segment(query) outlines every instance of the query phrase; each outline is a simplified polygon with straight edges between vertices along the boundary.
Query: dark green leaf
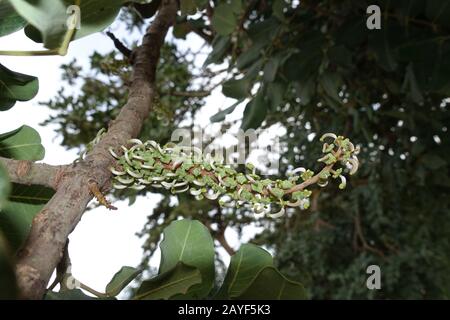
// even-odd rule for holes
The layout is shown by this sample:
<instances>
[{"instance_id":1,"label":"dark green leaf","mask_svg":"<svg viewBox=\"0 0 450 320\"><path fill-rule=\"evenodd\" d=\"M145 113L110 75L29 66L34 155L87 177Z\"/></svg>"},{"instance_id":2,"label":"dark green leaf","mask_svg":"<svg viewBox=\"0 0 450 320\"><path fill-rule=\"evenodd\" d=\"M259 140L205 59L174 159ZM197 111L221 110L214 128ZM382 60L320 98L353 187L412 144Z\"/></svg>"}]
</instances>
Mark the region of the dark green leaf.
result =
<instances>
[{"instance_id":1,"label":"dark green leaf","mask_svg":"<svg viewBox=\"0 0 450 320\"><path fill-rule=\"evenodd\" d=\"M217 33L224 36L231 34L234 30L237 24L237 20L233 12L233 7L229 4L225 3L218 5L214 12L212 20L212 26Z\"/></svg>"},{"instance_id":2,"label":"dark green leaf","mask_svg":"<svg viewBox=\"0 0 450 320\"><path fill-rule=\"evenodd\" d=\"M231 258L227 273L223 283L216 297L219 299L225 299L234 298L242 294L256 278L262 269L269 266L273 266L273 261L271 255L265 250L252 244L243 244L240 248Z\"/></svg>"},{"instance_id":3,"label":"dark green leaf","mask_svg":"<svg viewBox=\"0 0 450 320\"><path fill-rule=\"evenodd\" d=\"M220 63L223 59L224 55L225 55L230 45L230 41L229 37L225 36L216 36L213 41L212 44L213 49L206 60L205 61L203 66L206 66L213 63Z\"/></svg>"},{"instance_id":4,"label":"dark green leaf","mask_svg":"<svg viewBox=\"0 0 450 320\"><path fill-rule=\"evenodd\" d=\"M182 16L191 15L195 14L197 11L197 5L195 1L193 0L182 0L184 1L180 1L180 8L181 14Z\"/></svg>"},{"instance_id":5,"label":"dark green leaf","mask_svg":"<svg viewBox=\"0 0 450 320\"><path fill-rule=\"evenodd\" d=\"M124 266L116 273L106 287L105 292L108 296L116 296L132 281L143 271L129 266Z\"/></svg>"},{"instance_id":6,"label":"dark green leaf","mask_svg":"<svg viewBox=\"0 0 450 320\"><path fill-rule=\"evenodd\" d=\"M30 100L37 94L39 86L37 78L32 76L27 75L15 72L12 71L0 64L0 111L8 110L10 108L14 105L16 101L25 101Z\"/></svg>"},{"instance_id":7,"label":"dark green leaf","mask_svg":"<svg viewBox=\"0 0 450 320\"><path fill-rule=\"evenodd\" d=\"M409 98L416 103L419 104L423 103L423 96L416 79L412 65L410 63L406 69L405 80L404 78L403 88L402 88L404 92L406 92Z\"/></svg>"},{"instance_id":8,"label":"dark green leaf","mask_svg":"<svg viewBox=\"0 0 450 320\"><path fill-rule=\"evenodd\" d=\"M168 270L149 280L143 281L140 287L137 291L134 299L144 300L167 299L185 297L193 286L200 285L202 281L202 277L199 269L187 265L179 261L175 266Z\"/></svg>"},{"instance_id":9,"label":"dark green leaf","mask_svg":"<svg viewBox=\"0 0 450 320\"><path fill-rule=\"evenodd\" d=\"M285 21L284 11L283 11L285 7L285 1L283 0L275 0L273 3L272 7L273 15L281 21Z\"/></svg>"},{"instance_id":10,"label":"dark green leaf","mask_svg":"<svg viewBox=\"0 0 450 320\"><path fill-rule=\"evenodd\" d=\"M259 127L264 120L267 114L268 104L265 98L265 95L263 87L261 87L255 97L246 105L243 116L241 127L244 131L248 129L255 129Z\"/></svg>"},{"instance_id":11,"label":"dark green leaf","mask_svg":"<svg viewBox=\"0 0 450 320\"><path fill-rule=\"evenodd\" d=\"M191 31L192 28L191 27L189 23L190 22L181 22L183 23L178 23L174 26L173 30L173 34L175 38L181 39L185 39L187 34Z\"/></svg>"},{"instance_id":12,"label":"dark green leaf","mask_svg":"<svg viewBox=\"0 0 450 320\"><path fill-rule=\"evenodd\" d=\"M224 83L223 84L222 88L222 92L225 96L230 97L236 99L242 99L246 98L249 94L250 86L250 81L245 78L243 78L238 80L234 79L229 80Z\"/></svg>"},{"instance_id":13,"label":"dark green leaf","mask_svg":"<svg viewBox=\"0 0 450 320\"><path fill-rule=\"evenodd\" d=\"M253 45L241 54L239 56L236 61L236 66L239 70L243 70L244 69L260 57L263 45Z\"/></svg>"},{"instance_id":14,"label":"dark green leaf","mask_svg":"<svg viewBox=\"0 0 450 320\"><path fill-rule=\"evenodd\" d=\"M280 60L278 56L273 56L266 64L264 68L264 76L263 78L265 82L270 82L274 81L275 78L277 73Z\"/></svg>"},{"instance_id":15,"label":"dark green leaf","mask_svg":"<svg viewBox=\"0 0 450 320\"><path fill-rule=\"evenodd\" d=\"M284 82L278 81L274 81L276 82L269 83L267 87L267 91L269 100L270 100L271 110L276 110L276 108L280 106L283 101L284 95L286 91L286 85Z\"/></svg>"},{"instance_id":16,"label":"dark green leaf","mask_svg":"<svg viewBox=\"0 0 450 320\"><path fill-rule=\"evenodd\" d=\"M297 282L291 281L284 277L276 268L269 266L260 271L257 276L246 290L235 299L244 300L299 300L307 298L307 294L302 284Z\"/></svg>"},{"instance_id":17,"label":"dark green leaf","mask_svg":"<svg viewBox=\"0 0 450 320\"><path fill-rule=\"evenodd\" d=\"M294 83L294 88L298 97L300 98L300 104L304 106L308 105L310 103L314 93L315 93L315 82L313 78L311 78L304 82L298 81Z\"/></svg>"},{"instance_id":18,"label":"dark green leaf","mask_svg":"<svg viewBox=\"0 0 450 320\"><path fill-rule=\"evenodd\" d=\"M233 112L236 107L243 101L241 100L239 100L229 107L217 113L210 118L210 121L213 122L220 122L224 120L225 120L226 115L227 115Z\"/></svg>"}]
</instances>

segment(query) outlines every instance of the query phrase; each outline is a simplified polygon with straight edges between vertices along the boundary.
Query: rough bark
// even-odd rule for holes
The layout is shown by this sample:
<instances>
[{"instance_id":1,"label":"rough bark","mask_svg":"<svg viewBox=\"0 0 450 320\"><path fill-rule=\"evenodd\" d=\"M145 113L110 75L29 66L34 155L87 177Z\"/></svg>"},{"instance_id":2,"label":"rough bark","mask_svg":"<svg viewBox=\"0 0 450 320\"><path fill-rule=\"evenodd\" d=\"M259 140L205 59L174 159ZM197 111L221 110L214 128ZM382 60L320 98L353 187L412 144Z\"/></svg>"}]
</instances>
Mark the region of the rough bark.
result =
<instances>
[{"instance_id":1,"label":"rough bark","mask_svg":"<svg viewBox=\"0 0 450 320\"><path fill-rule=\"evenodd\" d=\"M58 181L60 177L68 166L54 166L42 163L35 163L31 161L21 160L16 160L0 157L0 162L6 169L10 179L12 182L27 185L42 185L53 189L57 189Z\"/></svg>"},{"instance_id":2,"label":"rough bark","mask_svg":"<svg viewBox=\"0 0 450 320\"><path fill-rule=\"evenodd\" d=\"M134 51L132 60L133 72L128 101L123 107L119 115L110 125L107 132L84 160L66 169L60 178L55 195L35 217L27 240L18 256L18 261L16 270L21 297L27 299L38 299L42 298L51 275L61 258L67 238L76 226L92 197L88 187L94 181L103 190L109 187L111 176L109 169L115 161L108 151L110 146L118 152L120 146L126 144L129 139L137 136L151 108L154 95L154 83L157 64L166 33L175 20L177 8L177 0L164 0L157 15L151 24L142 40L142 44Z\"/></svg>"}]
</instances>

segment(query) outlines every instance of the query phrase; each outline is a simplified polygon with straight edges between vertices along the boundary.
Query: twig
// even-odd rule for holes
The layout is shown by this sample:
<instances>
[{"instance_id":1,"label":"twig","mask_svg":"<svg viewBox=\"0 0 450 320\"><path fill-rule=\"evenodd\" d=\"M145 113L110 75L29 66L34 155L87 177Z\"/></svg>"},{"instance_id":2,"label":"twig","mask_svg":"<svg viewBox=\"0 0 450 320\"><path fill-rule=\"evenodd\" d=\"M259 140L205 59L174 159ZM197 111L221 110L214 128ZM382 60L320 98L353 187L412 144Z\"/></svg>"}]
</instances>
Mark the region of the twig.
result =
<instances>
[{"instance_id":1,"label":"twig","mask_svg":"<svg viewBox=\"0 0 450 320\"><path fill-rule=\"evenodd\" d=\"M365 250L372 252L384 259L385 259L385 255L383 251L368 244L363 234L361 223L361 221L359 213L358 212L354 218L354 222L355 232L357 238L354 238L354 246L358 247L357 246L357 241L356 239L358 239L361 241L362 245L362 249Z\"/></svg>"},{"instance_id":2,"label":"twig","mask_svg":"<svg viewBox=\"0 0 450 320\"><path fill-rule=\"evenodd\" d=\"M132 54L132 50L131 50L124 45L114 34L108 31L107 30L106 34L113 42L116 49L120 51L123 55L129 59L130 59Z\"/></svg>"},{"instance_id":3,"label":"twig","mask_svg":"<svg viewBox=\"0 0 450 320\"><path fill-rule=\"evenodd\" d=\"M35 163L31 161L21 160L16 160L0 157L0 162L6 169L11 181L15 183L29 185L40 185L55 189L56 189L67 167L66 165L54 166L42 163Z\"/></svg>"}]
</instances>

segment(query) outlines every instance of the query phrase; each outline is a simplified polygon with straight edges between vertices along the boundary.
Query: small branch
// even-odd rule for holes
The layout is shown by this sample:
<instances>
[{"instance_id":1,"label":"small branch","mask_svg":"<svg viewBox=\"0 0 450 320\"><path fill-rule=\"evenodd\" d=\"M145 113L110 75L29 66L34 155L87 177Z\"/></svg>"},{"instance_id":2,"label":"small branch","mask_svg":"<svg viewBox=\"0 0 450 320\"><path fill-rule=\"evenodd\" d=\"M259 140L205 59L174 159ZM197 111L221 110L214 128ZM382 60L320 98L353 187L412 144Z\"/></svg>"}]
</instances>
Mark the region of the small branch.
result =
<instances>
[{"instance_id":1,"label":"small branch","mask_svg":"<svg viewBox=\"0 0 450 320\"><path fill-rule=\"evenodd\" d=\"M114 45L118 51L120 51L123 55L129 59L130 59L132 54L132 50L131 50L127 47L112 33L108 31L107 30L106 35L113 41Z\"/></svg>"},{"instance_id":2,"label":"small branch","mask_svg":"<svg viewBox=\"0 0 450 320\"><path fill-rule=\"evenodd\" d=\"M357 241L356 239L360 240L362 244L362 249L365 250L369 251L379 256L384 259L386 258L384 252L379 249L372 246L368 244L363 234L360 216L359 213L354 217L354 223L356 238L355 237L354 240L354 246L357 246Z\"/></svg>"},{"instance_id":3,"label":"small branch","mask_svg":"<svg viewBox=\"0 0 450 320\"><path fill-rule=\"evenodd\" d=\"M310 178L286 191L285 194L289 194L294 192L303 190L307 187L318 182L322 173L324 172L328 172L333 169L334 164L330 164L330 165L325 166L320 172ZM340 150L339 150L333 155L337 158L339 158L341 154Z\"/></svg>"},{"instance_id":4,"label":"small branch","mask_svg":"<svg viewBox=\"0 0 450 320\"><path fill-rule=\"evenodd\" d=\"M229 244L225 237L224 232L221 232L217 234L216 238L219 243L220 243L227 253L231 256L235 254L236 253L235 251Z\"/></svg>"},{"instance_id":5,"label":"small branch","mask_svg":"<svg viewBox=\"0 0 450 320\"><path fill-rule=\"evenodd\" d=\"M227 227L222 225L219 222L219 230L214 230L211 226L211 222L207 221L204 222L204 223L213 235L214 237L225 250L230 256L234 255L235 254L235 250L231 247L225 237L225 231Z\"/></svg>"},{"instance_id":6,"label":"small branch","mask_svg":"<svg viewBox=\"0 0 450 320\"><path fill-rule=\"evenodd\" d=\"M35 163L31 161L23 160L16 160L0 157L0 163L4 165L8 173L10 180L15 183L29 185L40 185L55 189L57 188L59 181L67 167L66 165L54 166L42 163Z\"/></svg>"}]
</instances>

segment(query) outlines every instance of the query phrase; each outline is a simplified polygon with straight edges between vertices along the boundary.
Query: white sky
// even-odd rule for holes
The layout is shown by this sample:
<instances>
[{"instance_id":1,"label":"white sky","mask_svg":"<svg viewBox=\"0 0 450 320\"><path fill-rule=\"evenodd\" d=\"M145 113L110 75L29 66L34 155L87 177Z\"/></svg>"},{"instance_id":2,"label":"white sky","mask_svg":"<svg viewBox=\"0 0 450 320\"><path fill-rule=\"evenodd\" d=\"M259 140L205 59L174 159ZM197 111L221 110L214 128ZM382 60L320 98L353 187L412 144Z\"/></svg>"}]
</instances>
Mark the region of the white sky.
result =
<instances>
[{"instance_id":1,"label":"white sky","mask_svg":"<svg viewBox=\"0 0 450 320\"><path fill-rule=\"evenodd\" d=\"M119 210L112 212L103 207L92 210L86 213L70 237L70 252L72 263L72 273L79 280L92 288L102 292L114 273L124 266L137 266L141 260L143 239L136 237L135 233L141 231L146 219L157 203L159 197L154 195L137 198L136 203L129 207L127 201L113 203ZM51 111L44 106L39 106L37 102L46 101L55 96L56 92L61 85L61 74L60 65L69 62L75 57L81 65L88 66L90 56L95 50L101 53L110 51L113 47L109 38L102 33L98 33L71 43L68 55L64 57L55 56L47 57L14 57L0 56L0 62L8 68L17 72L33 75L39 78L40 85L39 94L30 102L18 102L11 110L0 113L0 132L7 132L25 124L35 128L40 134L46 151L46 155L43 161L50 164L65 164L70 163L77 157L76 150L68 151L60 146L61 138L56 137L53 126L49 125L45 127L39 126L41 122L47 119ZM218 88L208 100L206 105L194 122L201 124L209 123L209 118L219 110L232 104L233 100L225 98ZM0 38L0 49L5 50L38 50L42 47L29 39L20 31L11 35ZM232 246L237 249L239 244L236 234L231 230L227 230L227 238ZM195 38L179 43L184 47L197 47L201 42ZM240 119L244 106L240 106L228 119ZM152 266L159 266L159 254L152 261Z\"/></svg>"}]
</instances>

